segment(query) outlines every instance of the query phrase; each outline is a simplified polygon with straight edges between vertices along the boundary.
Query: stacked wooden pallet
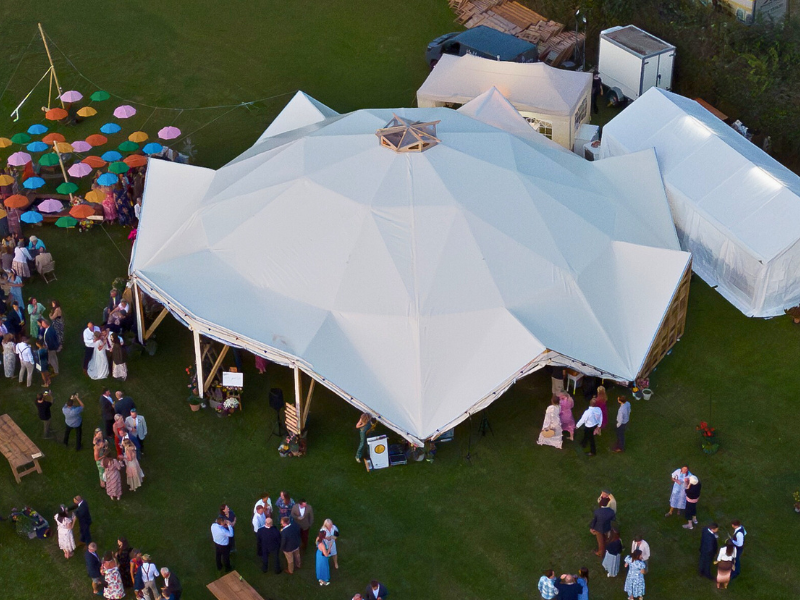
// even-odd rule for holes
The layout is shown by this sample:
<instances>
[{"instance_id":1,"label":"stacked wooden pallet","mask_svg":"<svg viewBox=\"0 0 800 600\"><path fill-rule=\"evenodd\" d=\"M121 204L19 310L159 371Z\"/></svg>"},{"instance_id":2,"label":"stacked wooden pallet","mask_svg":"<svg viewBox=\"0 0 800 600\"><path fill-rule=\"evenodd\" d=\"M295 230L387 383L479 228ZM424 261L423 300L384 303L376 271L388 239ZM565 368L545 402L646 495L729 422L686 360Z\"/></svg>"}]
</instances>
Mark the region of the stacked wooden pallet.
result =
<instances>
[{"instance_id":1,"label":"stacked wooden pallet","mask_svg":"<svg viewBox=\"0 0 800 600\"><path fill-rule=\"evenodd\" d=\"M540 61L554 67L558 67L566 60L573 56L575 52L576 45L580 48L583 46L584 34L580 33L576 35L575 32L570 31L568 32L562 32L557 35L552 37L546 42L539 46Z\"/></svg>"},{"instance_id":2,"label":"stacked wooden pallet","mask_svg":"<svg viewBox=\"0 0 800 600\"><path fill-rule=\"evenodd\" d=\"M564 25L554 21L542 20L532 25L520 33L518 37L535 44L539 45L550 40L550 38L559 34L563 31Z\"/></svg>"}]
</instances>

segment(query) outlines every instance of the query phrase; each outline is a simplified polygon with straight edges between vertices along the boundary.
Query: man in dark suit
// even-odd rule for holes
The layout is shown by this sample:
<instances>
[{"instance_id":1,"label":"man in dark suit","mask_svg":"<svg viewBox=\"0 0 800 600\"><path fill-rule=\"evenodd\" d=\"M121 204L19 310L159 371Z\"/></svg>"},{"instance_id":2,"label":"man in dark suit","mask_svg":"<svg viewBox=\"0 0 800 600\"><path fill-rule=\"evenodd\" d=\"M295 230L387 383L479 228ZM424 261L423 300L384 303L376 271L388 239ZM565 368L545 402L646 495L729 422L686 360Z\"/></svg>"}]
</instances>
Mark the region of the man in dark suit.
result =
<instances>
[{"instance_id":1,"label":"man in dark suit","mask_svg":"<svg viewBox=\"0 0 800 600\"><path fill-rule=\"evenodd\" d=\"M95 595L101 595L103 578L100 570L101 562L97 552L97 547L95 543L90 543L85 553L85 561L87 574L92 580L93 587Z\"/></svg>"},{"instance_id":2,"label":"man in dark suit","mask_svg":"<svg viewBox=\"0 0 800 600\"><path fill-rule=\"evenodd\" d=\"M57 332L55 330L45 319L39 319L40 331L42 334L42 340L48 352L48 363L53 369L54 374L58 376L59 370L58 353L61 349Z\"/></svg>"},{"instance_id":3,"label":"man in dark suit","mask_svg":"<svg viewBox=\"0 0 800 600\"><path fill-rule=\"evenodd\" d=\"M388 595L388 591L384 585L376 580L372 580L367 587L363 596L363 600L385 600Z\"/></svg>"},{"instance_id":4,"label":"man in dark suit","mask_svg":"<svg viewBox=\"0 0 800 600\"><path fill-rule=\"evenodd\" d=\"M108 321L108 317L111 311L112 311L121 303L122 297L118 294L117 290L112 288L111 292L110 290L109 300L103 312L103 321L104 323Z\"/></svg>"},{"instance_id":5,"label":"man in dark suit","mask_svg":"<svg viewBox=\"0 0 800 600\"><path fill-rule=\"evenodd\" d=\"M559 591L557 596L558 600L578 600L582 588L571 574L562 574L560 580L555 583L555 587Z\"/></svg>"},{"instance_id":6,"label":"man in dark suit","mask_svg":"<svg viewBox=\"0 0 800 600\"><path fill-rule=\"evenodd\" d=\"M295 566L298 570L301 566L301 558L299 549L301 544L301 539L300 530L297 524L292 522L289 517L282 517L281 522L282 528L280 534L281 540L280 549L284 554L287 561L287 570L289 574L293 574Z\"/></svg>"},{"instance_id":7,"label":"man in dark suit","mask_svg":"<svg viewBox=\"0 0 800 600\"><path fill-rule=\"evenodd\" d=\"M164 580L164 587L169 589L171 592L174 600L180 600L182 595L182 587L178 578L167 568L162 567L160 572Z\"/></svg>"},{"instance_id":8,"label":"man in dark suit","mask_svg":"<svg viewBox=\"0 0 800 600\"><path fill-rule=\"evenodd\" d=\"M598 550L594 553L601 558L605 556L605 543L608 535L611 530L611 523L615 518L615 512L608 507L610 498L601 496L599 503L599 508L594 511L594 516L590 524L590 532L596 536L598 544Z\"/></svg>"},{"instance_id":9,"label":"man in dark suit","mask_svg":"<svg viewBox=\"0 0 800 600\"><path fill-rule=\"evenodd\" d=\"M274 560L274 571L277 575L281 573L279 555L282 539L281 534L274 525L271 518L267 518L265 526L260 528L257 533L262 561L262 566L261 571L266 573L269 565L269 557L272 556Z\"/></svg>"},{"instance_id":10,"label":"man in dark suit","mask_svg":"<svg viewBox=\"0 0 800 600\"><path fill-rule=\"evenodd\" d=\"M717 537L718 525L712 522L708 527L703 530L701 538L699 565L699 574L704 577L714 580L715 578L711 573L711 565L717 555L718 547L718 541Z\"/></svg>"},{"instance_id":11,"label":"man in dark suit","mask_svg":"<svg viewBox=\"0 0 800 600\"><path fill-rule=\"evenodd\" d=\"M8 312L5 325L9 333L17 335L21 332L24 325L24 314L20 308L18 302L14 301L12 304L12 309Z\"/></svg>"},{"instance_id":12,"label":"man in dark suit","mask_svg":"<svg viewBox=\"0 0 800 600\"><path fill-rule=\"evenodd\" d=\"M86 544L90 544L92 540L91 537L90 528L92 521L87 502L79 495L74 497L74 504L71 508L74 512L79 521L80 533L80 542Z\"/></svg>"},{"instance_id":13,"label":"man in dark suit","mask_svg":"<svg viewBox=\"0 0 800 600\"><path fill-rule=\"evenodd\" d=\"M113 432L114 418L116 413L113 399L109 388L103 390L99 403L102 419L105 425L105 431L106 437L113 437L114 433Z\"/></svg>"},{"instance_id":14,"label":"man in dark suit","mask_svg":"<svg viewBox=\"0 0 800 600\"><path fill-rule=\"evenodd\" d=\"M122 415L126 420L130 415L132 409L136 408L135 404L132 398L128 396L124 396L122 391L118 391L115 393L116 401L114 404L114 409L116 413Z\"/></svg>"}]
</instances>

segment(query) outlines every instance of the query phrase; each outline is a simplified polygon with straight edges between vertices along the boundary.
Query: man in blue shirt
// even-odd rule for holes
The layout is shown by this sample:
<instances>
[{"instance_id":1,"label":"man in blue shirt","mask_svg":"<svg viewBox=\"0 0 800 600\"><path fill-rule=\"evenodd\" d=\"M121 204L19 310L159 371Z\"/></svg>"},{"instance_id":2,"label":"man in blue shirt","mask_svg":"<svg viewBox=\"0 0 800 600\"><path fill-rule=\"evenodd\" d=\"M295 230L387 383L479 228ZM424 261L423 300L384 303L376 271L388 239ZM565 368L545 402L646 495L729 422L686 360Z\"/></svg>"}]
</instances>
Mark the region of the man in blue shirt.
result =
<instances>
[{"instance_id":1,"label":"man in blue shirt","mask_svg":"<svg viewBox=\"0 0 800 600\"><path fill-rule=\"evenodd\" d=\"M543 600L552 600L559 592L555 585L556 579L554 570L547 570L538 582L538 589Z\"/></svg>"},{"instance_id":2,"label":"man in blue shirt","mask_svg":"<svg viewBox=\"0 0 800 600\"><path fill-rule=\"evenodd\" d=\"M66 404L62 409L65 419L65 423L66 427L63 441L64 445L68 447L69 443L70 432L74 429L76 432L76 451L80 450L82 446L82 413L85 407L76 393L67 400Z\"/></svg>"},{"instance_id":3,"label":"man in blue shirt","mask_svg":"<svg viewBox=\"0 0 800 600\"><path fill-rule=\"evenodd\" d=\"M230 540L235 535L229 520L219 517L211 527L211 532L216 551L216 561L217 571L222 570L224 564L226 572L230 572L232 569L230 562Z\"/></svg>"}]
</instances>

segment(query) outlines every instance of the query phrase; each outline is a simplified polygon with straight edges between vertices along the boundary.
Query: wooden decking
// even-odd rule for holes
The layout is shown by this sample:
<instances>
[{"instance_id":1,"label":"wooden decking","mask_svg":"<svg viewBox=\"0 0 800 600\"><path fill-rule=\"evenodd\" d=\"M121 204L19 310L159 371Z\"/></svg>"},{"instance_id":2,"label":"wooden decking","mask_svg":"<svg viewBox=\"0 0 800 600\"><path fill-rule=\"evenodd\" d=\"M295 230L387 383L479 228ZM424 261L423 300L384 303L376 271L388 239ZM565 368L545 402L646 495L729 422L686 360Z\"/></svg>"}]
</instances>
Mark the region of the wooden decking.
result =
<instances>
[{"instance_id":1,"label":"wooden decking","mask_svg":"<svg viewBox=\"0 0 800 600\"><path fill-rule=\"evenodd\" d=\"M21 477L33 472L43 473L38 461L44 455L39 449L21 430L8 414L0 415L0 451L8 460L17 483L21 483ZM19 470L23 467L30 464L34 465L26 470Z\"/></svg>"},{"instance_id":2,"label":"wooden decking","mask_svg":"<svg viewBox=\"0 0 800 600\"><path fill-rule=\"evenodd\" d=\"M217 580L207 585L207 589L219 600L264 600L262 596L257 593L255 589L251 586L234 570Z\"/></svg>"}]
</instances>

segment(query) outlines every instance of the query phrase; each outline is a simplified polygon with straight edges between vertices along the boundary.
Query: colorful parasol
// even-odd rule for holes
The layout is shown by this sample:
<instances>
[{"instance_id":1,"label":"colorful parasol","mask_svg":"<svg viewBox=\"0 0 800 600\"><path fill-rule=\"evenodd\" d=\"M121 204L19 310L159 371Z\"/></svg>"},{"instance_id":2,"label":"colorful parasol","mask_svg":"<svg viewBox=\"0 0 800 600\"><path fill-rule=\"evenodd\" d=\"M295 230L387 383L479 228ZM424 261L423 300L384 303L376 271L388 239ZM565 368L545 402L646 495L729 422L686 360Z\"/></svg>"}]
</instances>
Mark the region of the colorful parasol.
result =
<instances>
[{"instance_id":1,"label":"colorful parasol","mask_svg":"<svg viewBox=\"0 0 800 600\"><path fill-rule=\"evenodd\" d=\"M148 160L146 156L141 155L137 154L127 156L123 161L127 165L132 168L145 166Z\"/></svg>"},{"instance_id":2,"label":"colorful parasol","mask_svg":"<svg viewBox=\"0 0 800 600\"><path fill-rule=\"evenodd\" d=\"M73 148L69 143L65 142L57 142L55 145L56 149L61 153L69 153L73 152Z\"/></svg>"},{"instance_id":3,"label":"colorful parasol","mask_svg":"<svg viewBox=\"0 0 800 600\"><path fill-rule=\"evenodd\" d=\"M0 175L0 186L5 186L13 184L14 180L14 178L9 175L4 174Z\"/></svg>"},{"instance_id":4,"label":"colorful parasol","mask_svg":"<svg viewBox=\"0 0 800 600\"><path fill-rule=\"evenodd\" d=\"M80 178L85 176L91 173L93 169L90 165L80 162L72 165L68 170L69 175Z\"/></svg>"},{"instance_id":5,"label":"colorful parasol","mask_svg":"<svg viewBox=\"0 0 800 600\"><path fill-rule=\"evenodd\" d=\"M40 222L43 220L43 216L39 213L34 210L23 213L20 217L20 221L27 223L32 224Z\"/></svg>"},{"instance_id":6,"label":"colorful parasol","mask_svg":"<svg viewBox=\"0 0 800 600\"><path fill-rule=\"evenodd\" d=\"M4 218L7 217L7 211L0 209L0 218Z\"/></svg>"},{"instance_id":7,"label":"colorful parasol","mask_svg":"<svg viewBox=\"0 0 800 600\"><path fill-rule=\"evenodd\" d=\"M164 140L169 140L177 138L181 135L181 131L176 127L172 126L168 126L161 129L158 133L158 137Z\"/></svg>"},{"instance_id":8,"label":"colorful parasol","mask_svg":"<svg viewBox=\"0 0 800 600\"><path fill-rule=\"evenodd\" d=\"M122 119L126 119L134 116L137 112L135 108L129 105L122 105L113 110L113 115L117 118Z\"/></svg>"},{"instance_id":9,"label":"colorful parasol","mask_svg":"<svg viewBox=\"0 0 800 600\"><path fill-rule=\"evenodd\" d=\"M90 216L95 214L95 210L93 207L83 204L79 204L72 207L69 212L70 216L74 217L78 219L86 219Z\"/></svg>"},{"instance_id":10,"label":"colorful parasol","mask_svg":"<svg viewBox=\"0 0 800 600\"><path fill-rule=\"evenodd\" d=\"M122 162L115 162L108 166L108 170L113 173L119 174L126 173L130 168L126 163Z\"/></svg>"},{"instance_id":11,"label":"colorful parasol","mask_svg":"<svg viewBox=\"0 0 800 600\"><path fill-rule=\"evenodd\" d=\"M25 144L31 141L31 137L25 133L17 133L12 136L11 141L16 144Z\"/></svg>"},{"instance_id":12,"label":"colorful parasol","mask_svg":"<svg viewBox=\"0 0 800 600\"><path fill-rule=\"evenodd\" d=\"M48 127L42 124L34 124L29 127L27 131L29 135L40 135L45 133L48 131Z\"/></svg>"},{"instance_id":13,"label":"colorful parasol","mask_svg":"<svg viewBox=\"0 0 800 600\"><path fill-rule=\"evenodd\" d=\"M53 153L47 153L49 154L42 155L38 161L41 166L52 167L59 164L59 159L57 154Z\"/></svg>"},{"instance_id":14,"label":"colorful parasol","mask_svg":"<svg viewBox=\"0 0 800 600\"><path fill-rule=\"evenodd\" d=\"M63 205L60 201L50 198L52 199L47 199L40 203L37 208L41 212L48 213L52 213L61 212L63 209Z\"/></svg>"},{"instance_id":15,"label":"colorful parasol","mask_svg":"<svg viewBox=\"0 0 800 600\"><path fill-rule=\"evenodd\" d=\"M63 102L72 103L80 101L83 97L82 94L74 90L70 90L61 94L60 98Z\"/></svg>"},{"instance_id":16,"label":"colorful parasol","mask_svg":"<svg viewBox=\"0 0 800 600\"><path fill-rule=\"evenodd\" d=\"M160 153L163 149L163 146L161 144L154 142L146 144L142 150L147 155Z\"/></svg>"},{"instance_id":17,"label":"colorful parasol","mask_svg":"<svg viewBox=\"0 0 800 600\"><path fill-rule=\"evenodd\" d=\"M78 116L86 118L93 116L97 114L97 110L89 106L85 106L77 111Z\"/></svg>"},{"instance_id":18,"label":"colorful parasol","mask_svg":"<svg viewBox=\"0 0 800 600\"><path fill-rule=\"evenodd\" d=\"M44 142L40 141L30 142L25 148L30 152L42 152L49 149L51 147Z\"/></svg>"},{"instance_id":19,"label":"colorful parasol","mask_svg":"<svg viewBox=\"0 0 800 600\"><path fill-rule=\"evenodd\" d=\"M129 140L123 142L118 146L118 150L125 152L133 152L139 149L139 144L138 144Z\"/></svg>"},{"instance_id":20,"label":"colorful parasol","mask_svg":"<svg viewBox=\"0 0 800 600\"><path fill-rule=\"evenodd\" d=\"M97 180L98 185L107 186L115 185L117 183L118 179L116 175L112 173L103 173Z\"/></svg>"},{"instance_id":21,"label":"colorful parasol","mask_svg":"<svg viewBox=\"0 0 800 600\"><path fill-rule=\"evenodd\" d=\"M14 152L8 159L8 164L12 166L22 166L30 162L31 162L31 156L24 152Z\"/></svg>"},{"instance_id":22,"label":"colorful parasol","mask_svg":"<svg viewBox=\"0 0 800 600\"><path fill-rule=\"evenodd\" d=\"M42 137L42 141L50 145L51 145L55 142L64 142L65 138L62 134L54 132Z\"/></svg>"},{"instance_id":23,"label":"colorful parasol","mask_svg":"<svg viewBox=\"0 0 800 600\"><path fill-rule=\"evenodd\" d=\"M78 224L78 220L72 217L60 217L55 223L56 226L62 228L71 228Z\"/></svg>"},{"instance_id":24,"label":"colorful parasol","mask_svg":"<svg viewBox=\"0 0 800 600\"><path fill-rule=\"evenodd\" d=\"M82 140L78 140L70 144L75 152L86 152L91 151L92 145Z\"/></svg>"},{"instance_id":25,"label":"colorful parasol","mask_svg":"<svg viewBox=\"0 0 800 600\"><path fill-rule=\"evenodd\" d=\"M137 143L141 143L147 141L148 137L149 137L147 133L142 131L136 131L128 136L129 141Z\"/></svg>"},{"instance_id":26,"label":"colorful parasol","mask_svg":"<svg viewBox=\"0 0 800 600\"><path fill-rule=\"evenodd\" d=\"M80 162L87 164L91 167L96 169L104 167L108 163L98 156L91 155L85 158Z\"/></svg>"},{"instance_id":27,"label":"colorful parasol","mask_svg":"<svg viewBox=\"0 0 800 600\"><path fill-rule=\"evenodd\" d=\"M57 187L57 192L60 194L71 194L78 190L78 185L72 182L64 182Z\"/></svg>"},{"instance_id":28,"label":"colorful parasol","mask_svg":"<svg viewBox=\"0 0 800 600\"><path fill-rule=\"evenodd\" d=\"M105 123L100 129L101 133L106 134L114 134L118 132L122 129L118 124L114 123Z\"/></svg>"},{"instance_id":29,"label":"colorful parasol","mask_svg":"<svg viewBox=\"0 0 800 600\"><path fill-rule=\"evenodd\" d=\"M110 162L117 161L122 159L122 155L118 152L114 150L111 150L104 153L101 157L104 161Z\"/></svg>"},{"instance_id":30,"label":"colorful parasol","mask_svg":"<svg viewBox=\"0 0 800 600\"><path fill-rule=\"evenodd\" d=\"M90 202L95 203L102 203L106 195L101 191L96 189L89 192L85 195L85 199Z\"/></svg>"},{"instance_id":31,"label":"colorful parasol","mask_svg":"<svg viewBox=\"0 0 800 600\"><path fill-rule=\"evenodd\" d=\"M108 141L106 137L99 134L94 134L87 137L85 141L89 144L94 147L99 146L104 144Z\"/></svg>"},{"instance_id":32,"label":"colorful parasol","mask_svg":"<svg viewBox=\"0 0 800 600\"><path fill-rule=\"evenodd\" d=\"M12 140L8 138L2 137L0 137L0 149L8 147L12 144Z\"/></svg>"},{"instance_id":33,"label":"colorful parasol","mask_svg":"<svg viewBox=\"0 0 800 600\"><path fill-rule=\"evenodd\" d=\"M28 206L30 202L27 196L16 194L9 197L4 201L4 205L8 208L23 208Z\"/></svg>"},{"instance_id":34,"label":"colorful parasol","mask_svg":"<svg viewBox=\"0 0 800 600\"><path fill-rule=\"evenodd\" d=\"M45 185L45 180L40 177L30 177L24 181L23 186L26 189L34 190L40 188Z\"/></svg>"},{"instance_id":35,"label":"colorful parasol","mask_svg":"<svg viewBox=\"0 0 800 600\"><path fill-rule=\"evenodd\" d=\"M91 100L94 101L102 101L107 100L111 97L110 96L107 92L103 91L97 91L92 94L91 95Z\"/></svg>"},{"instance_id":36,"label":"colorful parasol","mask_svg":"<svg viewBox=\"0 0 800 600\"><path fill-rule=\"evenodd\" d=\"M67 117L68 115L67 111L61 108L52 108L45 113L45 118L52 121L58 121L63 119Z\"/></svg>"}]
</instances>

